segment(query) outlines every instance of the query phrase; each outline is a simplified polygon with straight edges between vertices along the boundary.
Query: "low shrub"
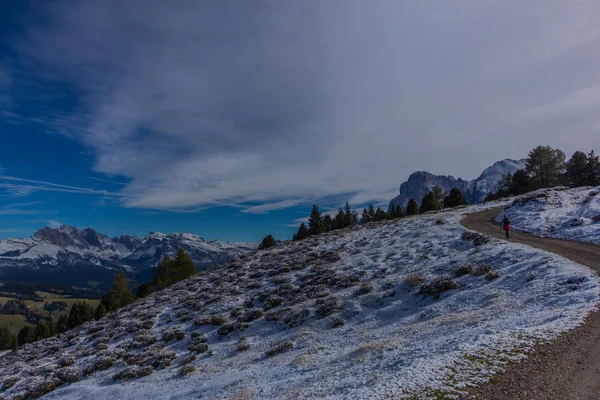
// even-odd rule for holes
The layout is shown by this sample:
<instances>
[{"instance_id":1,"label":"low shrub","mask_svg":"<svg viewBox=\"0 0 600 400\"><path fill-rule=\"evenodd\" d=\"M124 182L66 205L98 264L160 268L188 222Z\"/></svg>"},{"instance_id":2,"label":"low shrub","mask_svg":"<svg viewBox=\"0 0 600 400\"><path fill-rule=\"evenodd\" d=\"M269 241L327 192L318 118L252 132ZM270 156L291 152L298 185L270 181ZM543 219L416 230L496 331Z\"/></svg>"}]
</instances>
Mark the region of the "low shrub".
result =
<instances>
[{"instance_id":1,"label":"low shrub","mask_svg":"<svg viewBox=\"0 0 600 400\"><path fill-rule=\"evenodd\" d=\"M344 325L345 324L344 320L339 317L335 316L330 318L331 326L332 328L336 328Z\"/></svg>"},{"instance_id":2,"label":"low shrub","mask_svg":"<svg viewBox=\"0 0 600 400\"><path fill-rule=\"evenodd\" d=\"M372 292L375 288L372 283L368 282L365 282L356 290L355 295L358 296L364 295Z\"/></svg>"},{"instance_id":3,"label":"low shrub","mask_svg":"<svg viewBox=\"0 0 600 400\"><path fill-rule=\"evenodd\" d=\"M293 346L294 346L293 342L289 341L286 341L274 347L273 347L265 352L265 356L269 358L289 351L292 350Z\"/></svg>"},{"instance_id":4,"label":"low shrub","mask_svg":"<svg viewBox=\"0 0 600 400\"><path fill-rule=\"evenodd\" d=\"M485 264L475 267L472 273L472 274L478 276L484 275L490 272L491 271L491 267L489 265Z\"/></svg>"},{"instance_id":5,"label":"low shrub","mask_svg":"<svg viewBox=\"0 0 600 400\"><path fill-rule=\"evenodd\" d=\"M239 339L235 346L237 351L239 351L240 352L249 350L251 347L250 343L248 343L247 338L244 336Z\"/></svg>"},{"instance_id":6,"label":"low shrub","mask_svg":"<svg viewBox=\"0 0 600 400\"><path fill-rule=\"evenodd\" d=\"M486 274L486 279L489 281L494 280L500 277L501 276L497 273L493 271L490 271L490 272Z\"/></svg>"},{"instance_id":7,"label":"low shrub","mask_svg":"<svg viewBox=\"0 0 600 400\"><path fill-rule=\"evenodd\" d=\"M184 340L185 338L185 333L181 330L176 328L172 328L164 332L162 336L162 340L165 342L169 342L174 340L179 341Z\"/></svg>"},{"instance_id":8,"label":"low shrub","mask_svg":"<svg viewBox=\"0 0 600 400\"><path fill-rule=\"evenodd\" d=\"M181 368L180 372L182 376L185 376L190 374L193 373L196 369L194 366L190 365L185 365Z\"/></svg>"},{"instance_id":9,"label":"low shrub","mask_svg":"<svg viewBox=\"0 0 600 400\"><path fill-rule=\"evenodd\" d=\"M454 276L457 277L464 276L462 275L472 274L474 270L473 266L470 264L464 264L457 268L454 272Z\"/></svg>"},{"instance_id":10,"label":"low shrub","mask_svg":"<svg viewBox=\"0 0 600 400\"><path fill-rule=\"evenodd\" d=\"M435 298L439 298L442 293L458 288L458 284L450 277L442 277L437 279L436 279L427 284L421 285L419 293L425 296L430 296Z\"/></svg>"},{"instance_id":11,"label":"low shrub","mask_svg":"<svg viewBox=\"0 0 600 400\"><path fill-rule=\"evenodd\" d=\"M315 310L315 314L321 317L326 317L332 314L340 309L341 307L339 298L335 296L330 296L323 299L317 299L316 304L320 306Z\"/></svg>"}]
</instances>

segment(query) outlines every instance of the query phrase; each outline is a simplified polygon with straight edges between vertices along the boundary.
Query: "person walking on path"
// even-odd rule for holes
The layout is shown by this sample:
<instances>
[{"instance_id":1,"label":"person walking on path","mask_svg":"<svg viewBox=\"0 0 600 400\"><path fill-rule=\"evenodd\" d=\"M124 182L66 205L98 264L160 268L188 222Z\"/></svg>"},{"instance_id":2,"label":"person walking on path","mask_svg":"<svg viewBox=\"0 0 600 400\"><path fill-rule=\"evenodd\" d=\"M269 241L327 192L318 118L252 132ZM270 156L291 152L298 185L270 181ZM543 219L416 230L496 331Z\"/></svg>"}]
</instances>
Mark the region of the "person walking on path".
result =
<instances>
[{"instance_id":1,"label":"person walking on path","mask_svg":"<svg viewBox=\"0 0 600 400\"><path fill-rule=\"evenodd\" d=\"M509 239L510 224L510 220L506 214L503 219L503 230L505 231L506 235L506 239Z\"/></svg>"}]
</instances>

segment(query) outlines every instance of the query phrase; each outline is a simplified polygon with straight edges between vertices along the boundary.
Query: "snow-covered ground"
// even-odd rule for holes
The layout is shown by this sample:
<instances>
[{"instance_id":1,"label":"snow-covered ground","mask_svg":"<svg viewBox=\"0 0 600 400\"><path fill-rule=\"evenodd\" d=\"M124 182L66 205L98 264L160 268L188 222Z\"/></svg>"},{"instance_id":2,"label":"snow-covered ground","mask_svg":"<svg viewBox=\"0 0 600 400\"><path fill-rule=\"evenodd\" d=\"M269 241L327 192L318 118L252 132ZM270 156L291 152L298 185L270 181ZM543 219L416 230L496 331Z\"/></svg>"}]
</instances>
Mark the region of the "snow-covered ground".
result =
<instances>
[{"instance_id":1,"label":"snow-covered ground","mask_svg":"<svg viewBox=\"0 0 600 400\"><path fill-rule=\"evenodd\" d=\"M496 218L499 223L505 213L509 216L513 228L541 236L554 237L594 243L600 243L600 187L592 188L582 188L568 189L564 188L542 189L516 198L503 213Z\"/></svg>"},{"instance_id":2,"label":"snow-covered ground","mask_svg":"<svg viewBox=\"0 0 600 400\"><path fill-rule=\"evenodd\" d=\"M52 338L0 358L0 382L12 383L12 387L1 394L6 398L50 391L46 399L171 399L190 398L225 399L304 398L375 399L460 393L466 386L483 381L510 361L520 358L536 340L548 340L580 323L596 305L600 289L599 279L590 269L548 253L508 242L463 236L465 229L458 223L465 213L498 206L494 203L435 215L423 216L318 236L249 255L220 268L209 270L59 338ZM114 379L121 372L130 372L131 379ZM192 372L182 377L182 368Z\"/></svg>"}]
</instances>

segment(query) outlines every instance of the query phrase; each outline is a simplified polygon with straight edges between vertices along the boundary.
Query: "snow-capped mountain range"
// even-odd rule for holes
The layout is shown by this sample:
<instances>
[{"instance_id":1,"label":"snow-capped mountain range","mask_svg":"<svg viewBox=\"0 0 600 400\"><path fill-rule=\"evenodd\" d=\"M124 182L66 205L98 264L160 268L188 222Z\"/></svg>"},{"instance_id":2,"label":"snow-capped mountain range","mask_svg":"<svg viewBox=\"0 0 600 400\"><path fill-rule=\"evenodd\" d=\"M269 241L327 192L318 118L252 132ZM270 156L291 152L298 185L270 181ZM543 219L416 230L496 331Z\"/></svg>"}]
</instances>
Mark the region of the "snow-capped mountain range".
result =
<instances>
[{"instance_id":1,"label":"snow-capped mountain range","mask_svg":"<svg viewBox=\"0 0 600 400\"><path fill-rule=\"evenodd\" d=\"M504 159L495 163L491 166L485 169L477 179L469 181L451 176L437 175L424 171L417 171L410 175L408 180L401 184L398 196L391 200L389 208L400 204L405 207L410 198L414 198L418 202L437 185L441 186L445 192L449 192L453 188L459 188L465 195L469 203L474 204L483 202L486 196L496 190L498 181L500 180L503 174L509 173L514 174L517 170L525 168L525 160Z\"/></svg>"},{"instance_id":2,"label":"snow-capped mountain range","mask_svg":"<svg viewBox=\"0 0 600 400\"><path fill-rule=\"evenodd\" d=\"M166 255L173 256L180 247L184 248L195 262L198 269L205 269L213 265L225 262L255 249L256 244L214 241L207 241L201 237L186 233L163 234L153 231L143 238L125 235L112 238L88 228L83 230L70 226L64 225L57 229L45 227L37 231L32 237L25 239L8 239L0 241L0 280L7 281L52 282L85 288L97 286L103 290L109 285L116 270L121 267L125 268L131 278L139 282L150 279L151 269Z\"/></svg>"}]
</instances>

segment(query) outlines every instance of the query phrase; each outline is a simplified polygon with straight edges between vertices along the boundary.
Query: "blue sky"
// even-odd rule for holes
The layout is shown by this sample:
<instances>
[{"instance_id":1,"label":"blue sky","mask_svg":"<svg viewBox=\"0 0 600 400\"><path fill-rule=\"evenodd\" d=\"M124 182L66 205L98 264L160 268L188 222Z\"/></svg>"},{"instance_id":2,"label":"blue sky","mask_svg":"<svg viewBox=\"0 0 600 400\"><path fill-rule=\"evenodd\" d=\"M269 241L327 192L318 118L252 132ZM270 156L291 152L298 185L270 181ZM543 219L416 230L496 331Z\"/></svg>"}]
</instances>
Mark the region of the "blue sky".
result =
<instances>
[{"instance_id":1,"label":"blue sky","mask_svg":"<svg viewBox=\"0 0 600 400\"><path fill-rule=\"evenodd\" d=\"M483 0L414 2L397 0L272 2L267 0L206 2L193 0L22 1L0 1L0 237L28 236L41 226L65 224L94 228L109 235L186 231L211 239L257 241L270 232L278 238L289 238L315 201L329 212L347 201L359 208L369 201L384 207L412 171L423 170L471 179L492 163L503 158L521 158L538 143L561 147L568 155L576 150L600 149L600 26L600 3L556 0Z\"/></svg>"}]
</instances>

